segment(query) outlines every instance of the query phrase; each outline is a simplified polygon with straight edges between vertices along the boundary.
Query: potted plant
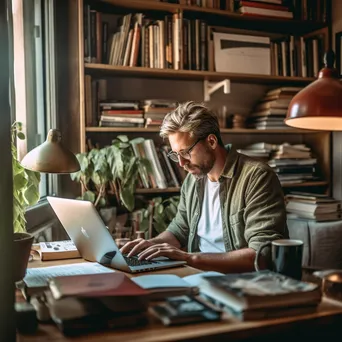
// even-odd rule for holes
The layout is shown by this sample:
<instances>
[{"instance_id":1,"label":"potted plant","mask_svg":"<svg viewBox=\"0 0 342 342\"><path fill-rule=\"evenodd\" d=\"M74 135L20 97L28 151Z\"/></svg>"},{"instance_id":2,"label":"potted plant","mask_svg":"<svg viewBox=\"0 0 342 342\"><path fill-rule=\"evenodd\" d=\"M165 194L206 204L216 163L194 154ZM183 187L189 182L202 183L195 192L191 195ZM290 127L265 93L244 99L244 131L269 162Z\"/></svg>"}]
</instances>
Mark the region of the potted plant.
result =
<instances>
[{"instance_id":1,"label":"potted plant","mask_svg":"<svg viewBox=\"0 0 342 342\"><path fill-rule=\"evenodd\" d=\"M33 240L33 235L26 232L26 227L25 212L27 207L36 204L40 197L39 193L40 173L31 171L24 168L20 163L17 155L16 138L23 140L25 136L22 131L22 124L19 122L13 122L11 129L11 148L12 156L13 178L13 216L14 238L15 267L14 270L14 281L18 281L23 279L25 275L28 261Z\"/></svg>"},{"instance_id":2,"label":"potted plant","mask_svg":"<svg viewBox=\"0 0 342 342\"><path fill-rule=\"evenodd\" d=\"M71 179L81 183L82 187L82 195L80 199L91 201L98 210L108 227L112 227L113 223L113 216L116 212L110 205L110 195L115 198L116 205L121 211L132 212L135 206L135 191L140 167L150 168L149 161L145 159L136 157L132 148L131 143L127 136L121 135L113 140L111 145L105 147L100 149L94 148L85 153L80 153L76 155L81 167L80 171L71 174Z\"/></svg>"},{"instance_id":3,"label":"potted plant","mask_svg":"<svg viewBox=\"0 0 342 342\"><path fill-rule=\"evenodd\" d=\"M141 220L138 225L139 225L139 230L145 232L145 237L150 238L165 231L168 226L177 213L177 208L180 200L180 196L173 196L168 198L163 199L162 197L158 197L152 198L147 207L147 209L142 209ZM146 232L148 232L148 236L146 236Z\"/></svg>"}]
</instances>

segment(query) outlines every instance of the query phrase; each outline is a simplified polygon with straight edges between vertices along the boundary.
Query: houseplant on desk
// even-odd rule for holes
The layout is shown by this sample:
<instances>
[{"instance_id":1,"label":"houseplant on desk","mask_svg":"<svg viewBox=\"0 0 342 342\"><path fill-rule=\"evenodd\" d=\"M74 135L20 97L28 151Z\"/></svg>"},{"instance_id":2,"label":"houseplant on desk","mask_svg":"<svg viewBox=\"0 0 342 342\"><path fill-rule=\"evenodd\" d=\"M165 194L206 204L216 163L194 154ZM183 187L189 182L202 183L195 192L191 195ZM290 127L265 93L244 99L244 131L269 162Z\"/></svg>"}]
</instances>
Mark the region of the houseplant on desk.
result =
<instances>
[{"instance_id":1,"label":"houseplant on desk","mask_svg":"<svg viewBox=\"0 0 342 342\"><path fill-rule=\"evenodd\" d=\"M14 239L14 252L15 258L14 277L14 281L18 281L24 278L34 236L26 232L26 227L25 212L27 207L36 204L40 198L39 191L40 173L25 169L20 163L18 159L16 144L16 138L23 140L25 136L22 131L22 124L18 122L13 122L11 129L11 147L12 157L13 179L13 217Z\"/></svg>"}]
</instances>

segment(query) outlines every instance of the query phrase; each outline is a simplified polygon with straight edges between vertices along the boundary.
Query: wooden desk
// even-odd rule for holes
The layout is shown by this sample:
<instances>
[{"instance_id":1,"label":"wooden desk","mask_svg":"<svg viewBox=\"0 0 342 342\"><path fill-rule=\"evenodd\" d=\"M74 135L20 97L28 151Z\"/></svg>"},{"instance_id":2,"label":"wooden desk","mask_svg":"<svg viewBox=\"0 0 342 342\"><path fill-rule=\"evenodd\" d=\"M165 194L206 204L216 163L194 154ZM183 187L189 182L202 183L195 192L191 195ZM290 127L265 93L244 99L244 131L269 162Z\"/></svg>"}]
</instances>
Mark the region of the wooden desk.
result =
<instances>
[{"instance_id":1,"label":"wooden desk","mask_svg":"<svg viewBox=\"0 0 342 342\"><path fill-rule=\"evenodd\" d=\"M153 341L213 341L225 339L226 340L251 340L255 341L260 340L264 341L268 340L287 341L291 338L324 338L326 342L330 338L340 338L342 329L342 302L334 301L324 297L316 313L295 316L291 317L253 321L242 322L226 313L223 320L219 322L195 324L189 324L181 326L169 327L165 327L158 320L151 317L148 325L134 329L120 329L96 333L83 336L70 338L64 337L56 327L51 324L39 324L39 328L37 334L30 336L17 335L17 341L22 342L43 342L52 340L56 342L79 341L85 342L106 341L142 342ZM198 273L200 271L190 267L184 266L182 267L173 268L152 272L155 273L172 273L181 276ZM84 259L75 259L71 260L42 262L37 260L30 262L29 267L40 267L64 264L78 262L84 262Z\"/></svg>"}]
</instances>

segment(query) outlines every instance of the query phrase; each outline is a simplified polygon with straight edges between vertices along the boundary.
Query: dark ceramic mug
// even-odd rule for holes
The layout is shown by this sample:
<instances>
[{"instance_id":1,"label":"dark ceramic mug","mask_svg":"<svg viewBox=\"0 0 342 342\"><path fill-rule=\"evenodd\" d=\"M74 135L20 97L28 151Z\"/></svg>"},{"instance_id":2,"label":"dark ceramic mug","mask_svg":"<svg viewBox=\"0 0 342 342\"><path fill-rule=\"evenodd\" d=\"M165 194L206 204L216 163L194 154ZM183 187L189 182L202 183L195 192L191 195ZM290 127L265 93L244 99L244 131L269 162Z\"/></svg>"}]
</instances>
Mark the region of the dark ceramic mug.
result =
<instances>
[{"instance_id":1,"label":"dark ceramic mug","mask_svg":"<svg viewBox=\"0 0 342 342\"><path fill-rule=\"evenodd\" d=\"M272 269L273 271L293 278L301 281L302 273L302 265L303 245L303 241L299 240L287 239L281 239L279 240L269 241L262 244L256 254L254 265L256 271L260 271L258 263L259 257L262 250L264 248L267 246L271 246L272 264Z\"/></svg>"}]
</instances>

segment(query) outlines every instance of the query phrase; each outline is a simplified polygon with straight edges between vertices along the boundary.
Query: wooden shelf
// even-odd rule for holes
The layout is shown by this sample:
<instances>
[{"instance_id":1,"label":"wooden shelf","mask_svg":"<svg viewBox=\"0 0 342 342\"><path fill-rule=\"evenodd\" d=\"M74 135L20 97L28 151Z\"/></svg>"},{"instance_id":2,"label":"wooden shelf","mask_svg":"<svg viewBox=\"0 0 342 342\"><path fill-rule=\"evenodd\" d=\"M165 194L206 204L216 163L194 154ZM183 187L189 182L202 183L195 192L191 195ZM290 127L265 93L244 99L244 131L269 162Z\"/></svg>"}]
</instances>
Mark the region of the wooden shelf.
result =
<instances>
[{"instance_id":1,"label":"wooden shelf","mask_svg":"<svg viewBox=\"0 0 342 342\"><path fill-rule=\"evenodd\" d=\"M172 188L160 189L159 188L155 189L136 189L135 193L138 194L152 194L157 193L155 194L162 193L178 193L180 192L180 188L176 187L170 187Z\"/></svg>"},{"instance_id":2,"label":"wooden shelf","mask_svg":"<svg viewBox=\"0 0 342 342\"><path fill-rule=\"evenodd\" d=\"M248 83L278 85L306 85L315 80L315 78L292 77L265 75L244 74L238 73L229 73L210 71L179 70L169 69L161 69L141 67L116 66L104 64L99 64L85 63L85 72L99 76L104 75L108 77L108 75L142 78L142 77L149 78L183 79L184 80L199 80L220 81L226 79L239 83Z\"/></svg>"},{"instance_id":3,"label":"wooden shelf","mask_svg":"<svg viewBox=\"0 0 342 342\"><path fill-rule=\"evenodd\" d=\"M175 13L181 11L185 13L185 15L205 16L206 19L210 24L227 26L227 21L231 27L241 27L244 23L265 30L272 29L271 32L288 33L293 32L294 26L297 32L304 33L319 29L327 26L327 24L320 22L287 19L255 16L242 15L238 13L223 10L194 6L190 6L159 2L154 2L139 0L102 0L101 2L105 4L114 5L115 7L125 9L126 11L130 9L134 10Z\"/></svg>"},{"instance_id":4,"label":"wooden shelf","mask_svg":"<svg viewBox=\"0 0 342 342\"><path fill-rule=\"evenodd\" d=\"M247 129L221 129L221 133L223 134L227 133L232 134L247 134L245 133L252 134L306 134L319 133L319 131L304 130L296 129L288 128L290 129L271 129L267 130ZM128 128L122 127L86 127L86 132L108 133L109 132L125 132L130 133L128 132L141 133L157 133L160 131L159 128L142 128L126 127Z\"/></svg>"}]
</instances>

